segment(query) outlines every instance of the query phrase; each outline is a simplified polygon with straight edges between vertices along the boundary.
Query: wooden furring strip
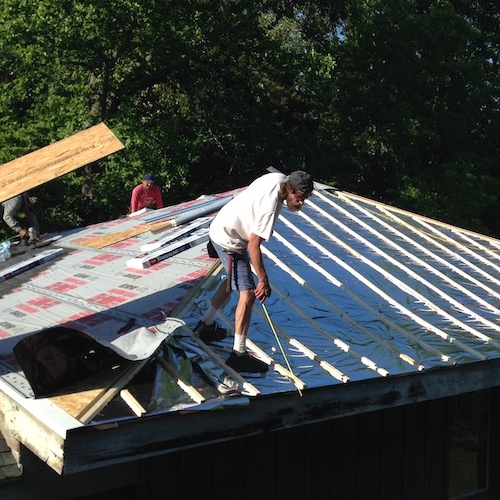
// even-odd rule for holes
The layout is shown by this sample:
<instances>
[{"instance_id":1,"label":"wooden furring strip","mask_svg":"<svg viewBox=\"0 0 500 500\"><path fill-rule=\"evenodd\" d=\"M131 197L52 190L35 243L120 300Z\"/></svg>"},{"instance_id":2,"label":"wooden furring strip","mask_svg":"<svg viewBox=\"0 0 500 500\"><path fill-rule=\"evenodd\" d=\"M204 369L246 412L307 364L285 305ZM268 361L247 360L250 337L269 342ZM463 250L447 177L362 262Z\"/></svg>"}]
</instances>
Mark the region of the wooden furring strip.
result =
<instances>
[{"instance_id":1,"label":"wooden furring strip","mask_svg":"<svg viewBox=\"0 0 500 500\"><path fill-rule=\"evenodd\" d=\"M136 416L140 417L146 413L146 411L144 408L130 392L128 389L123 389L119 392L122 399L136 415Z\"/></svg>"},{"instance_id":2,"label":"wooden furring strip","mask_svg":"<svg viewBox=\"0 0 500 500\"><path fill-rule=\"evenodd\" d=\"M158 356L156 359L163 369L173 378L174 378L179 387L191 397L195 402L199 404L205 401L206 399L195 387L185 380L173 365L165 360L162 356Z\"/></svg>"}]
</instances>

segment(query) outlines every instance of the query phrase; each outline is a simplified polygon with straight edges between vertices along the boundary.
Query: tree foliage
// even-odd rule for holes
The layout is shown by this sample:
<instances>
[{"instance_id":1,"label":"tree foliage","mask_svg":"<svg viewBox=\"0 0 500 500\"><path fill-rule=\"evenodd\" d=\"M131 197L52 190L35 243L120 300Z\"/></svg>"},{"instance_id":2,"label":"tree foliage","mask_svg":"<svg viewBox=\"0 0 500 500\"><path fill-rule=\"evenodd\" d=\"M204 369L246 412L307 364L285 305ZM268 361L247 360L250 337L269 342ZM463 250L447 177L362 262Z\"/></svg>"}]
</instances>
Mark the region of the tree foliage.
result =
<instances>
[{"instance_id":1,"label":"tree foliage","mask_svg":"<svg viewBox=\"0 0 500 500\"><path fill-rule=\"evenodd\" d=\"M499 92L499 14L493 1L393 0L294 1L280 0L191 0L187 1L77 0L4 0L3 22L0 26L0 163L4 163L95 124L104 121L127 147L123 151L34 189L42 202L40 216L44 230L90 223L123 215L128 208L130 193L145 171L154 173L168 203L245 185L271 165L285 172L300 168L312 171L318 180L472 229L499 235Z\"/></svg>"}]
</instances>

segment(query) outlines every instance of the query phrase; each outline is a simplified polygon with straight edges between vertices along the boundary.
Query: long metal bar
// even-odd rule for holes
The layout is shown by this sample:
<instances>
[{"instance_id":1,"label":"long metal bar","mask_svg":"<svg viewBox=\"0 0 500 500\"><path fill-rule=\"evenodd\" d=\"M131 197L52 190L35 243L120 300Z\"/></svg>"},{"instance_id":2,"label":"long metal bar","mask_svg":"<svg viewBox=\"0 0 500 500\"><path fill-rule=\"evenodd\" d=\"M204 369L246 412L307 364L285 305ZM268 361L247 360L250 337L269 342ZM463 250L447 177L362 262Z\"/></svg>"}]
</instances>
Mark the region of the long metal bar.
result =
<instances>
[{"instance_id":1,"label":"long metal bar","mask_svg":"<svg viewBox=\"0 0 500 500\"><path fill-rule=\"evenodd\" d=\"M265 362L279 373L284 376L290 379L297 387L302 389L306 387L306 384L301 380L291 371L278 363L249 338L247 336L246 344L251 350L256 352L259 356L261 360ZM220 310L219 310L217 314L218 319L224 322L224 325L228 328L232 328L234 325L226 315Z\"/></svg>"},{"instance_id":2,"label":"long metal bar","mask_svg":"<svg viewBox=\"0 0 500 500\"><path fill-rule=\"evenodd\" d=\"M255 396L260 394L259 390L243 378L240 374L230 367L206 344L186 325L182 327L183 331L189 334L189 335L199 346L202 350L212 358L226 373L232 377L234 381L242 387L247 393L249 395Z\"/></svg>"},{"instance_id":3,"label":"long metal bar","mask_svg":"<svg viewBox=\"0 0 500 500\"><path fill-rule=\"evenodd\" d=\"M275 337L281 352L285 360L289 370L293 375L293 371L291 367L287 357L280 340L273 323L264 302L261 302L262 308L265 314L271 329ZM297 387L298 392L302 396L301 388Z\"/></svg>"}]
</instances>

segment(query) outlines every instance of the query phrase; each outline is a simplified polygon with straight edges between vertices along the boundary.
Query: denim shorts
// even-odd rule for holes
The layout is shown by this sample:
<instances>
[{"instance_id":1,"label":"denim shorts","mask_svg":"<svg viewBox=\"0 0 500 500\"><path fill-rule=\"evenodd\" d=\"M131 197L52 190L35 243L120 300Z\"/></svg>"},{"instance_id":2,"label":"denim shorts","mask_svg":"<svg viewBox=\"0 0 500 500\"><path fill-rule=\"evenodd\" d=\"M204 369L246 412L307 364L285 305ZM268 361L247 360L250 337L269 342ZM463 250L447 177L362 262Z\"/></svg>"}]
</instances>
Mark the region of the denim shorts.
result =
<instances>
[{"instance_id":1,"label":"denim shorts","mask_svg":"<svg viewBox=\"0 0 500 500\"><path fill-rule=\"evenodd\" d=\"M247 250L245 250L241 253L231 253L233 264L231 272L232 275L231 290L243 291L255 289L255 283L253 274L250 265L250 258ZM212 241L212 243L226 272L228 272L229 262L229 254L219 245Z\"/></svg>"}]
</instances>

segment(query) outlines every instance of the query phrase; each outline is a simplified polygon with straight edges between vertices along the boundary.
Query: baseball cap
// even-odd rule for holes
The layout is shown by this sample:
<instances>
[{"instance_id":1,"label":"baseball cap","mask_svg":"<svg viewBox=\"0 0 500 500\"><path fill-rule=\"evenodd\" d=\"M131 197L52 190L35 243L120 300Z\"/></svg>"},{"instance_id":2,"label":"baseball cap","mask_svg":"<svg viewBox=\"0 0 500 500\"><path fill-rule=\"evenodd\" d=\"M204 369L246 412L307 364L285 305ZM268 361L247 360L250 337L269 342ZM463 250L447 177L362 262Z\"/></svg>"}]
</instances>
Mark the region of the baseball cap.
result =
<instances>
[{"instance_id":1,"label":"baseball cap","mask_svg":"<svg viewBox=\"0 0 500 500\"><path fill-rule=\"evenodd\" d=\"M150 173L148 173L143 176L143 180L154 183L155 182L154 179L153 175Z\"/></svg>"},{"instance_id":2,"label":"baseball cap","mask_svg":"<svg viewBox=\"0 0 500 500\"><path fill-rule=\"evenodd\" d=\"M300 170L292 172L289 176L288 181L294 190L307 192L309 193L313 191L313 179L311 175L303 171Z\"/></svg>"}]
</instances>

